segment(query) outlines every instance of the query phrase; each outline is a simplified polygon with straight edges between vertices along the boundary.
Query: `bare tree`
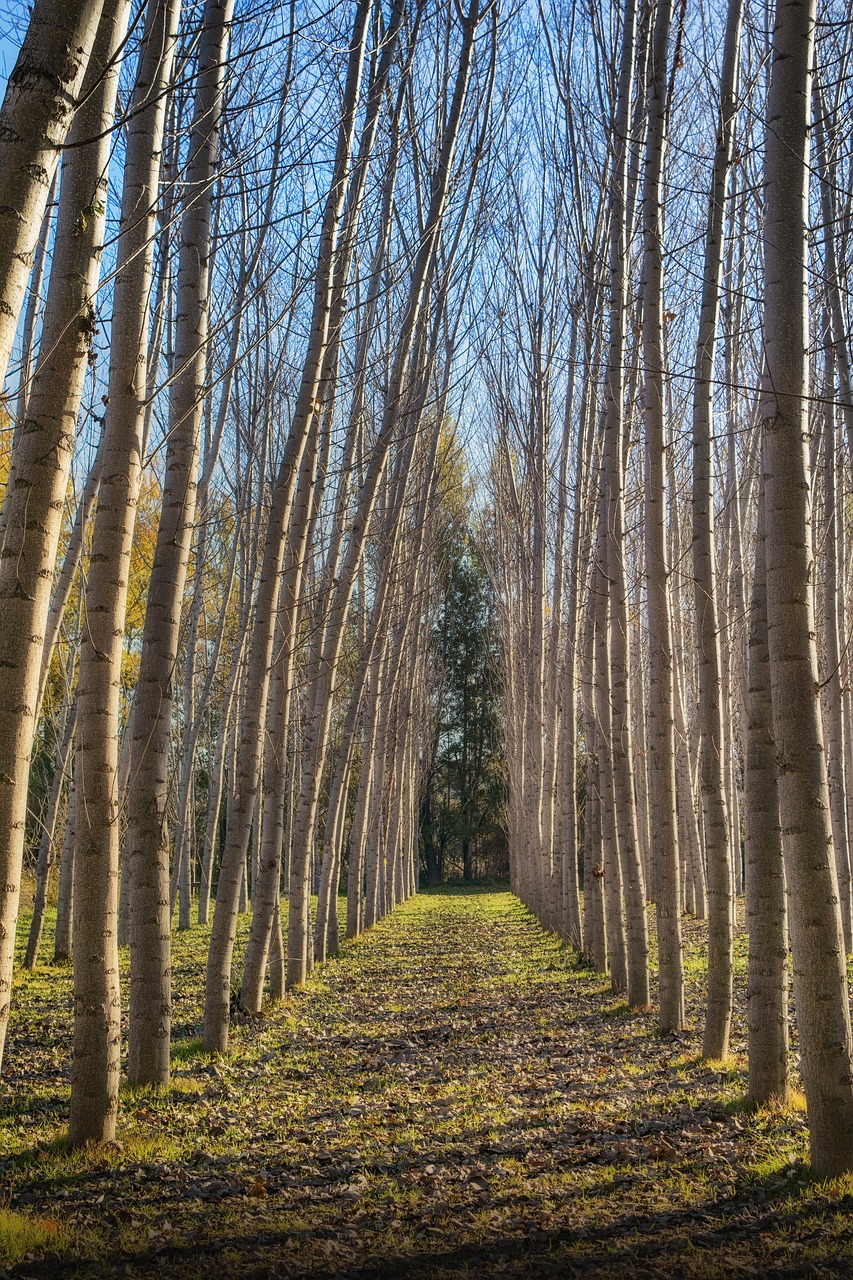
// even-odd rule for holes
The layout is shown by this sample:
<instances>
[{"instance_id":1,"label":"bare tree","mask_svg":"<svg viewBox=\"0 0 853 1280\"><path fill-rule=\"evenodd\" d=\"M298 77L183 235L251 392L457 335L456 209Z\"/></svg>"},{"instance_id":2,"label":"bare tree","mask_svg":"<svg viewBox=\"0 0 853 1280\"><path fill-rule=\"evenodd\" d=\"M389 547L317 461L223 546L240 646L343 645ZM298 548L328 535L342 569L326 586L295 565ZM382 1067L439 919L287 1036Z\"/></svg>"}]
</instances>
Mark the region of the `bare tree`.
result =
<instances>
[{"instance_id":1,"label":"bare tree","mask_svg":"<svg viewBox=\"0 0 853 1280\"><path fill-rule=\"evenodd\" d=\"M761 420L765 490L767 606L774 736L779 763L779 796L802 1067L809 1119L811 1161L818 1173L826 1177L853 1168L853 1053L819 698L812 584L813 565L810 466L808 443L807 305L806 300L809 95L815 19L812 0L777 5L774 22L766 126L764 258L765 262L764 329L766 384Z\"/></svg>"},{"instance_id":2,"label":"bare tree","mask_svg":"<svg viewBox=\"0 0 853 1280\"><path fill-rule=\"evenodd\" d=\"M131 879L129 1077L135 1083L166 1083L169 1079L171 999L171 907L169 889L169 836L166 808L169 791L169 747L181 611L195 515L201 420L205 392L214 180L233 0L207 0L197 56L198 71L183 200L177 280L174 361L162 505L142 638L142 655L135 700L128 814L128 856Z\"/></svg>"},{"instance_id":3,"label":"bare tree","mask_svg":"<svg viewBox=\"0 0 853 1280\"><path fill-rule=\"evenodd\" d=\"M773 735L770 666L767 631L764 494L763 483L759 492L758 528L750 614L749 649L749 679L746 770L745 774L747 923L749 934L749 959L747 1003L749 1038L749 1096L759 1103L786 1096L788 1084L788 942L785 893L785 878L779 810L777 763Z\"/></svg>"},{"instance_id":4,"label":"bare tree","mask_svg":"<svg viewBox=\"0 0 853 1280\"><path fill-rule=\"evenodd\" d=\"M649 657L649 722L651 839L655 849L657 874L656 895L659 959L660 1026L665 1030L675 1030L684 1023L683 970L680 922L679 858L675 768L673 637L669 590L669 558L666 545L665 428L665 373L663 331L663 236L661 190L668 110L668 49L672 12L671 0L658 0L651 39L647 110L648 116L643 182L642 215L644 250L642 300L642 357L644 373L645 470L645 568L647 588Z\"/></svg>"},{"instance_id":5,"label":"bare tree","mask_svg":"<svg viewBox=\"0 0 853 1280\"><path fill-rule=\"evenodd\" d=\"M722 63L719 124L711 181L693 402L693 546L699 697L700 767L704 846L708 872L709 932L708 995L703 1053L711 1059L724 1059L728 1053L732 1002L733 938L732 850L724 780L724 744L721 663L714 535L714 491L712 461L714 401L714 365L723 260L726 186L731 162L737 106L737 88L742 7L740 0L729 0Z\"/></svg>"},{"instance_id":6,"label":"bare tree","mask_svg":"<svg viewBox=\"0 0 853 1280\"><path fill-rule=\"evenodd\" d=\"M84 80L105 0L75 0L61 5L54 0L38 0L32 11L20 53L8 81L0 116L0 282L0 381L5 380L37 241L58 160L84 89Z\"/></svg>"},{"instance_id":7,"label":"bare tree","mask_svg":"<svg viewBox=\"0 0 853 1280\"><path fill-rule=\"evenodd\" d=\"M118 80L117 52L123 40L129 6L127 0L108 0L97 32L86 35L92 50L84 89L88 97L76 118L63 164L57 226L57 246L52 265L38 358L26 399L26 415L19 428L0 519L0 692L0 881L3 885L0 924L0 1058L5 1037L23 850L29 766L43 687L41 673L53 567L57 552L80 403L96 325L94 305L104 233L107 170Z\"/></svg>"},{"instance_id":8,"label":"bare tree","mask_svg":"<svg viewBox=\"0 0 853 1280\"><path fill-rule=\"evenodd\" d=\"M111 1139L115 1132L118 1091L120 1028L117 937L117 891L120 826L118 763L121 658L132 543L141 473L147 375L148 302L166 105L176 42L178 0L150 0L132 103L133 118L128 132L117 270L114 291L109 387L104 452L85 594L85 618L78 689L74 879L75 914L74 985L75 1010L74 1057L69 1135L73 1144Z\"/></svg>"}]
</instances>

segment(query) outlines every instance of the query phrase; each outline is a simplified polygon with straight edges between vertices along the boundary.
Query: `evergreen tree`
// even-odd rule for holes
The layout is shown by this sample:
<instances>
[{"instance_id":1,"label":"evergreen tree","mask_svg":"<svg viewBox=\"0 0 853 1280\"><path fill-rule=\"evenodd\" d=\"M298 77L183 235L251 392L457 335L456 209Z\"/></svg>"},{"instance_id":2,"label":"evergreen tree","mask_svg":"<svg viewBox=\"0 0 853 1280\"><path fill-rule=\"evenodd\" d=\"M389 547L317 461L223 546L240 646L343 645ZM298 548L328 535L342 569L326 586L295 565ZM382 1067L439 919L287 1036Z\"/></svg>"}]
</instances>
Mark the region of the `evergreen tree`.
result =
<instances>
[{"instance_id":1,"label":"evergreen tree","mask_svg":"<svg viewBox=\"0 0 853 1280\"><path fill-rule=\"evenodd\" d=\"M433 761L422 806L422 854L428 880L435 884L460 867L464 880L473 881L477 867L497 875L506 872L506 838L502 824L505 788L503 755L498 721L497 630L492 584L469 528L464 528L449 540L433 642L442 672Z\"/></svg>"}]
</instances>

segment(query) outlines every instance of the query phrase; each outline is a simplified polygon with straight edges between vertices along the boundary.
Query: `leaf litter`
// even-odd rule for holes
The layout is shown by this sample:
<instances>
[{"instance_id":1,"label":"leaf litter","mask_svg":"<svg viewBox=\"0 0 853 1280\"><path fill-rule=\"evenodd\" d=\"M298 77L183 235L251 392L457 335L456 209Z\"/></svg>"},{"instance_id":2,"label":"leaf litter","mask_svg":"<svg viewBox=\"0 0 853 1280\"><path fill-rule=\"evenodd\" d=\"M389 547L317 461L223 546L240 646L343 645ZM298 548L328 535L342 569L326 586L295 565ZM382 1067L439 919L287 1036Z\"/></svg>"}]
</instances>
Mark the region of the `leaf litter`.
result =
<instances>
[{"instance_id":1,"label":"leaf litter","mask_svg":"<svg viewBox=\"0 0 853 1280\"><path fill-rule=\"evenodd\" d=\"M208 1277L213 1265L221 1275L286 1280L290 1277L503 1276L853 1276L853 1178L820 1184L808 1176L805 1116L798 1103L749 1113L742 1105L745 1092L744 939L739 939L733 1058L724 1064L701 1061L704 925L685 918L689 1028L679 1036L660 1037L653 1014L636 1014L570 950L545 933L510 893L473 888L421 893L360 939L262 1018L238 1022L228 1058L210 1060L199 1039L207 929L176 935L174 1072L169 1090L122 1090L119 1142L73 1153L62 1145L69 1096L69 970L47 966L18 980L7 1064L0 1086L0 1178L8 1211L53 1225L24 1257L0 1257L0 1275L19 1277Z\"/></svg>"}]
</instances>

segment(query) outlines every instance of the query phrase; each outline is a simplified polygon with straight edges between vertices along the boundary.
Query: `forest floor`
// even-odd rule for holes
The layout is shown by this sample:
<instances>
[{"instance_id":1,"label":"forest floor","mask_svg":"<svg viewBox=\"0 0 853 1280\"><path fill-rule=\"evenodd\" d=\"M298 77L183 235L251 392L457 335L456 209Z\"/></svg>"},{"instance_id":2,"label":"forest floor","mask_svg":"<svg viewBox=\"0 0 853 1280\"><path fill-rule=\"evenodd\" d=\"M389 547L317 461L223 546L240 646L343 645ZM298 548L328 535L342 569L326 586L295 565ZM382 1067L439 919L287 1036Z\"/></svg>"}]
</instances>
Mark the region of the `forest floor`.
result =
<instances>
[{"instance_id":1,"label":"forest floor","mask_svg":"<svg viewBox=\"0 0 853 1280\"><path fill-rule=\"evenodd\" d=\"M653 1014L631 1014L603 980L542 930L509 893L470 888L422 893L360 939L263 1018L238 1023L227 1059L208 1060L198 1037L207 932L199 927L176 937L174 1079L168 1091L122 1089L119 1140L103 1149L67 1151L70 971L46 965L16 979L10 1047L0 1084L0 1276L29 1277L278 1277L596 1276L613 1277L853 1276L853 1178L821 1183L809 1176L802 1104L753 1112L745 1110L744 938L738 938L738 1014L731 1063L700 1061L704 928L686 920L690 1030L679 1036L660 1037Z\"/></svg>"}]
</instances>

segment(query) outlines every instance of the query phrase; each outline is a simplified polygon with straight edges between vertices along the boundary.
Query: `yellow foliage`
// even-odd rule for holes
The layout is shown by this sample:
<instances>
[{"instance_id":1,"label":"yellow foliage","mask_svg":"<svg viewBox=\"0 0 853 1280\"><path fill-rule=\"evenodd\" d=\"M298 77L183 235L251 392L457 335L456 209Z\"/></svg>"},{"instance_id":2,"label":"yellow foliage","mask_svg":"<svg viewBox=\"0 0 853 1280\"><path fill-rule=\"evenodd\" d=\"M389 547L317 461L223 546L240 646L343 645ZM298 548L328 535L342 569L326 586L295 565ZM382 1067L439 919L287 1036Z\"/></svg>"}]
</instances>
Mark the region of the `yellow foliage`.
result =
<instances>
[{"instance_id":1,"label":"yellow foliage","mask_svg":"<svg viewBox=\"0 0 853 1280\"><path fill-rule=\"evenodd\" d=\"M127 606L125 626L126 643L131 644L141 636L144 623L148 589L154 558L162 499L161 487L154 473L150 471L143 477L140 489L129 572Z\"/></svg>"},{"instance_id":2,"label":"yellow foliage","mask_svg":"<svg viewBox=\"0 0 853 1280\"><path fill-rule=\"evenodd\" d=\"M5 405L0 404L0 486L4 491L8 480L11 459L14 425L11 417Z\"/></svg>"},{"instance_id":3,"label":"yellow foliage","mask_svg":"<svg viewBox=\"0 0 853 1280\"><path fill-rule=\"evenodd\" d=\"M467 523L470 508L473 486L468 470L465 452L456 441L456 425L446 418L441 428L438 455L438 466L441 479L441 509L449 524L459 527Z\"/></svg>"}]
</instances>

